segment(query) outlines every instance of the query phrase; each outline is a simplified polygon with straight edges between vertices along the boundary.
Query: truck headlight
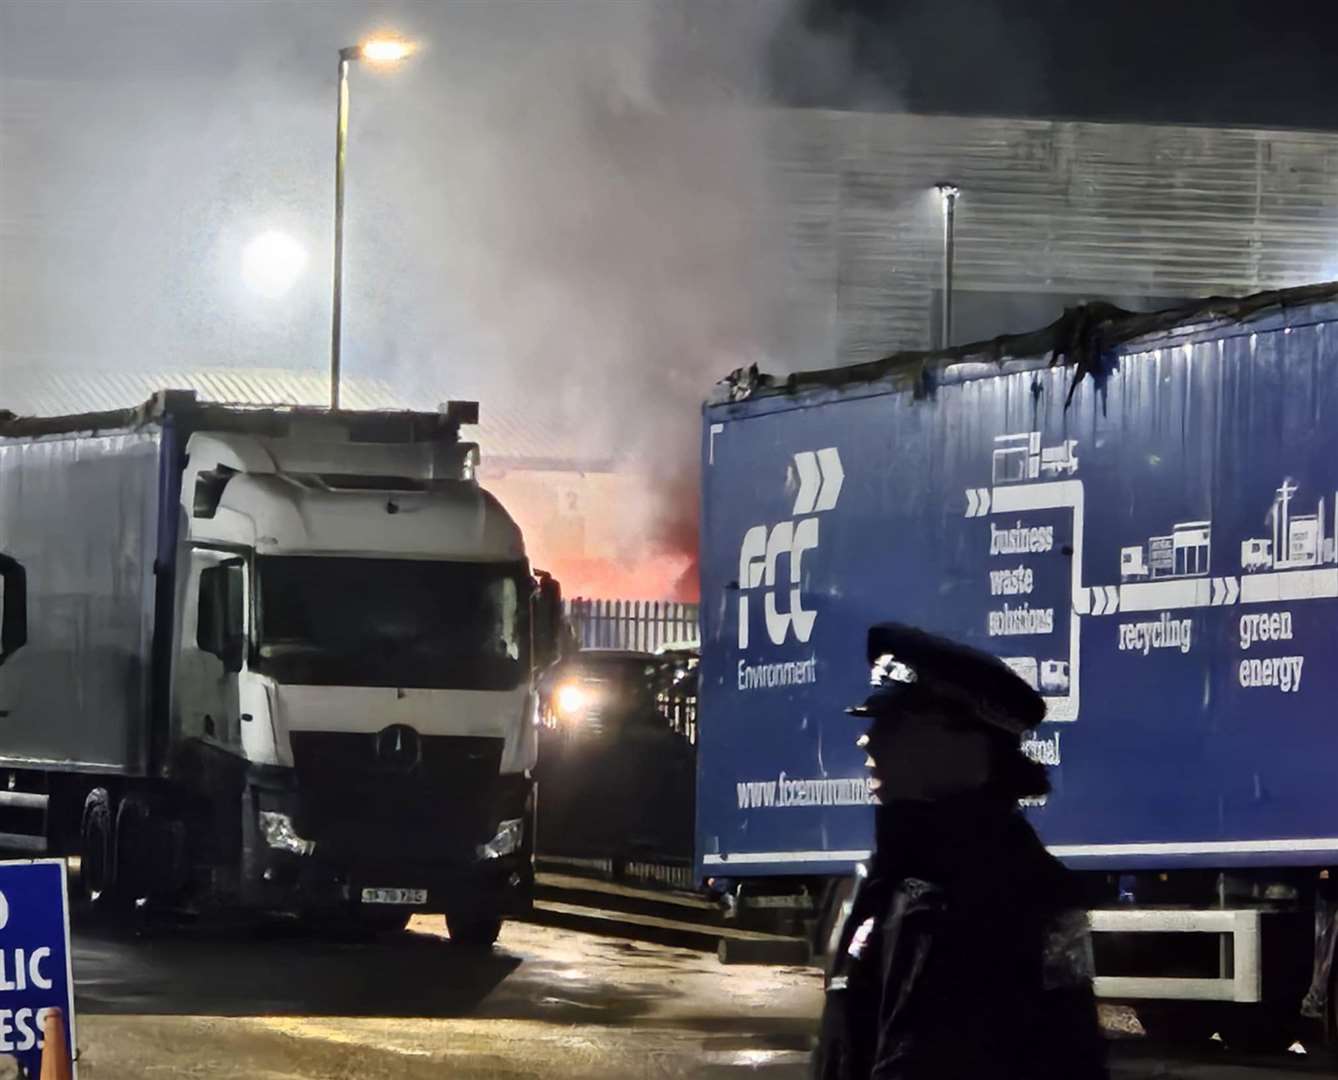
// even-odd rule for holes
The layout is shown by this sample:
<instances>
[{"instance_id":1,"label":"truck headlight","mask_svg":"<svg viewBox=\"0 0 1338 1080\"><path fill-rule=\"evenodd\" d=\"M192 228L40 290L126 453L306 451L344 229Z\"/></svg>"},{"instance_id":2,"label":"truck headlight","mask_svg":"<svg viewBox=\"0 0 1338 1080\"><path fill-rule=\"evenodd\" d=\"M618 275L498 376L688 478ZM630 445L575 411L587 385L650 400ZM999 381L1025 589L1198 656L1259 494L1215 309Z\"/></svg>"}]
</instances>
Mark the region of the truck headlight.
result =
<instances>
[{"instance_id":1,"label":"truck headlight","mask_svg":"<svg viewBox=\"0 0 1338 1080\"><path fill-rule=\"evenodd\" d=\"M300 837L289 814L269 811L260 811L258 817L261 832L267 844L271 848L302 856L308 856L314 853L316 842Z\"/></svg>"},{"instance_id":2,"label":"truck headlight","mask_svg":"<svg viewBox=\"0 0 1338 1080\"><path fill-rule=\"evenodd\" d=\"M501 822L493 839L477 848L477 856L481 859L494 859L515 853L521 846L523 835L523 819L509 819Z\"/></svg>"},{"instance_id":3,"label":"truck headlight","mask_svg":"<svg viewBox=\"0 0 1338 1080\"><path fill-rule=\"evenodd\" d=\"M590 704L590 695L582 686L574 682L567 682L558 688L554 698L557 713L563 720L574 721L581 719Z\"/></svg>"}]
</instances>

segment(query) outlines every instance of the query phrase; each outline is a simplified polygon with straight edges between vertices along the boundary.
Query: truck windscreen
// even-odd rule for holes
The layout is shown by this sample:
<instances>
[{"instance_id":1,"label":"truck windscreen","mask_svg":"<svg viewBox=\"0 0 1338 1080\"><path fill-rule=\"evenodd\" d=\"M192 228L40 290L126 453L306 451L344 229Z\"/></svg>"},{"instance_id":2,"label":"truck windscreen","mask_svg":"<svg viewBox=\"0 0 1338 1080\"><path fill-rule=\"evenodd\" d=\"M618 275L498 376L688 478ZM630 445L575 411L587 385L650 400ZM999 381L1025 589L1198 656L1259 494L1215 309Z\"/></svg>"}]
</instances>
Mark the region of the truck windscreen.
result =
<instances>
[{"instance_id":1,"label":"truck windscreen","mask_svg":"<svg viewBox=\"0 0 1338 1080\"><path fill-rule=\"evenodd\" d=\"M528 576L524 564L301 556L263 556L258 558L256 669L284 683L485 690L513 689L526 677L529 663Z\"/></svg>"}]
</instances>

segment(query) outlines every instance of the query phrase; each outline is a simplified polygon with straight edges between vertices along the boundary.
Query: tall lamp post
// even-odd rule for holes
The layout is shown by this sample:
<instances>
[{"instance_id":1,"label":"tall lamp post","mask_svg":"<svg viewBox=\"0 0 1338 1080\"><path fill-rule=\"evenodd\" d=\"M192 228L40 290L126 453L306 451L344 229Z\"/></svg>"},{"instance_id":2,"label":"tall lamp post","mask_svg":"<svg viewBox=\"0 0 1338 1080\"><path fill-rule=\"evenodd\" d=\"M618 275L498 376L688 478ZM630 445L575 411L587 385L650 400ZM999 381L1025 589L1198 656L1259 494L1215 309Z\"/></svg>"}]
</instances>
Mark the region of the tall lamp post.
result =
<instances>
[{"instance_id":1,"label":"tall lamp post","mask_svg":"<svg viewBox=\"0 0 1338 1080\"><path fill-rule=\"evenodd\" d=\"M942 310L938 347L945 350L951 343L952 337L953 271L955 240L955 205L960 192L955 184L941 183L935 187L942 201L944 228Z\"/></svg>"},{"instance_id":2,"label":"tall lamp post","mask_svg":"<svg viewBox=\"0 0 1338 1080\"><path fill-rule=\"evenodd\" d=\"M349 101L348 78L350 63L358 59L381 64L394 63L407 57L413 49L410 43L393 39L374 39L361 44L340 49L335 174L335 203L330 405L332 412L340 408L343 234L345 176Z\"/></svg>"}]
</instances>

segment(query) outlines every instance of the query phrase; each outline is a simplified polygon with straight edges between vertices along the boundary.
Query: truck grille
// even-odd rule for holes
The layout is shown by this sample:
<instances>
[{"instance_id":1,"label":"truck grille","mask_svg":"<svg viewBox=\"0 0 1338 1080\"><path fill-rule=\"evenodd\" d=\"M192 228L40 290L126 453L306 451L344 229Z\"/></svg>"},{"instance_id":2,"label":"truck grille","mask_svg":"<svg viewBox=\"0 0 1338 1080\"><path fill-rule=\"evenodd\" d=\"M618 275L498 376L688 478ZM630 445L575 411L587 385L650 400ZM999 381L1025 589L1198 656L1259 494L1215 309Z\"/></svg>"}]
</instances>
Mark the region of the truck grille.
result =
<instances>
[{"instance_id":1,"label":"truck grille","mask_svg":"<svg viewBox=\"0 0 1338 1080\"><path fill-rule=\"evenodd\" d=\"M503 740L496 738L409 735L416 754L378 753L378 733L294 732L290 735L301 806L296 825L301 834L317 843L317 851L333 858L473 861L476 846L490 840L496 827L495 803Z\"/></svg>"}]
</instances>

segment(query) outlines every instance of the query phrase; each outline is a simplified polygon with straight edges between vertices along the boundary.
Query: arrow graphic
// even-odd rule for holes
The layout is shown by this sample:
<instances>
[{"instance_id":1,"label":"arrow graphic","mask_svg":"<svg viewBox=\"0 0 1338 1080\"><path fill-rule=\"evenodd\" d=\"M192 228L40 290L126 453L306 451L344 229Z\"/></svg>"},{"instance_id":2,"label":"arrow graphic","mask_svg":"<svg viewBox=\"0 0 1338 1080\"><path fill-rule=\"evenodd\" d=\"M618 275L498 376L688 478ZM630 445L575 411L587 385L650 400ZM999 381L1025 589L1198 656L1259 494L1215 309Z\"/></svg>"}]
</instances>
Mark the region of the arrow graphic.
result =
<instances>
[{"instance_id":1,"label":"arrow graphic","mask_svg":"<svg viewBox=\"0 0 1338 1080\"><path fill-rule=\"evenodd\" d=\"M968 488L966 492L967 506L965 516L970 517L986 516L989 512L991 503L990 488Z\"/></svg>"},{"instance_id":2,"label":"arrow graphic","mask_svg":"<svg viewBox=\"0 0 1338 1080\"><path fill-rule=\"evenodd\" d=\"M799 480L799 486L793 510L795 516L804 515L812 512L818 496L821 485L821 474L815 454L812 450L794 453L794 461Z\"/></svg>"},{"instance_id":3,"label":"arrow graphic","mask_svg":"<svg viewBox=\"0 0 1338 1080\"><path fill-rule=\"evenodd\" d=\"M1118 611L1120 602L1119 587L1115 586L1096 586L1089 589L1091 598L1089 610L1092 615L1112 614Z\"/></svg>"},{"instance_id":4,"label":"arrow graphic","mask_svg":"<svg viewBox=\"0 0 1338 1080\"><path fill-rule=\"evenodd\" d=\"M823 478L822 485L815 507L815 512L822 512L835 508L844 483L844 472L838 449L834 446L817 450L818 466Z\"/></svg>"},{"instance_id":5,"label":"arrow graphic","mask_svg":"<svg viewBox=\"0 0 1338 1080\"><path fill-rule=\"evenodd\" d=\"M1218 606L1235 604L1239 598L1240 590L1239 579L1232 577L1212 578L1210 604L1212 606Z\"/></svg>"},{"instance_id":6,"label":"arrow graphic","mask_svg":"<svg viewBox=\"0 0 1338 1080\"><path fill-rule=\"evenodd\" d=\"M836 506L844 481L844 471L837 448L829 447L814 451L796 452L793 456L799 483L793 510L794 516L802 516L810 513L831 510Z\"/></svg>"}]
</instances>

